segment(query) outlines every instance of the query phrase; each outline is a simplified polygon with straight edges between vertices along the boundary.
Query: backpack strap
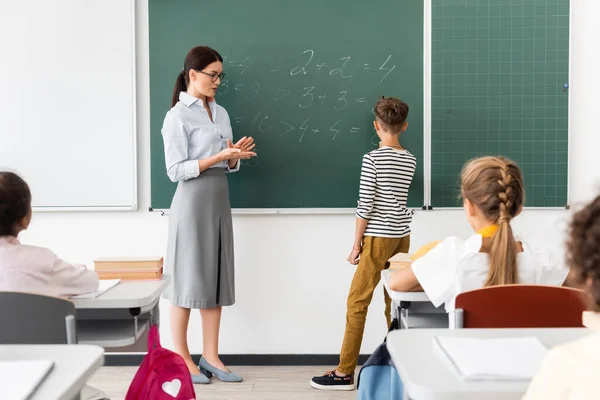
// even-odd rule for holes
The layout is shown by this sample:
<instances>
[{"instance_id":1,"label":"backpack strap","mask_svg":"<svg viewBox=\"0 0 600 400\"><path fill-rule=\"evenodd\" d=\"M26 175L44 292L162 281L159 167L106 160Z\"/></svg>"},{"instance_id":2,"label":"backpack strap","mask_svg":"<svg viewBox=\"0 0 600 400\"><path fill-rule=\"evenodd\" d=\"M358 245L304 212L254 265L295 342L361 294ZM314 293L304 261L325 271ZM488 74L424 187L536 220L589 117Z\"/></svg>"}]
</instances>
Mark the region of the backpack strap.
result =
<instances>
[{"instance_id":1,"label":"backpack strap","mask_svg":"<svg viewBox=\"0 0 600 400\"><path fill-rule=\"evenodd\" d=\"M149 353L155 348L159 348L161 347L160 342L160 336L158 326L155 324L153 324L150 329L148 337L148 353Z\"/></svg>"}]
</instances>

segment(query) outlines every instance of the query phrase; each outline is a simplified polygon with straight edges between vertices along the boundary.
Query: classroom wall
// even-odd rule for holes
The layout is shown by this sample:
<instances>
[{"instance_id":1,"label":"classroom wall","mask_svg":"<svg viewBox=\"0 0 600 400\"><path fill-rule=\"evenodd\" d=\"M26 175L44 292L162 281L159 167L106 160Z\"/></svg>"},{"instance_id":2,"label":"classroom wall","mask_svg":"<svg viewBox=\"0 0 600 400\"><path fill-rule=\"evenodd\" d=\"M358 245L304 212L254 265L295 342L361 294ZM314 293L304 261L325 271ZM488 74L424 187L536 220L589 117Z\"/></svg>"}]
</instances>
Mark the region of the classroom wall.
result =
<instances>
[{"instance_id":1,"label":"classroom wall","mask_svg":"<svg viewBox=\"0 0 600 400\"><path fill-rule=\"evenodd\" d=\"M339 353L345 322L345 301L354 269L345 260L353 245L354 215L234 215L237 304L224 310L221 338L222 354ZM167 236L167 218L147 211L149 204L149 96L147 6L144 0L139 0L137 23L138 103L140 202L140 210L136 212L99 213L35 213L30 229L22 234L22 241L49 247L69 261L91 262L96 256L145 255L164 255ZM600 78L595 74L600 65L596 49L600 29L593 16L600 14L600 3L595 0L573 0L572 66L570 87L571 95L571 201L575 203L592 197L591 186L600 187L600 163L594 159L600 146L600 136L597 132L597 114L600 109ZM551 246L562 257L562 245L568 212L563 210L526 210L513 224L524 237ZM450 235L467 236L470 232L461 210L417 212L413 223L412 250L429 241ZM368 318L362 353L370 353L385 337L382 287L377 289ZM200 317L196 312L191 320L189 340L192 353L200 353L202 349ZM171 346L167 303L161 303L161 332L164 346Z\"/></svg>"}]
</instances>

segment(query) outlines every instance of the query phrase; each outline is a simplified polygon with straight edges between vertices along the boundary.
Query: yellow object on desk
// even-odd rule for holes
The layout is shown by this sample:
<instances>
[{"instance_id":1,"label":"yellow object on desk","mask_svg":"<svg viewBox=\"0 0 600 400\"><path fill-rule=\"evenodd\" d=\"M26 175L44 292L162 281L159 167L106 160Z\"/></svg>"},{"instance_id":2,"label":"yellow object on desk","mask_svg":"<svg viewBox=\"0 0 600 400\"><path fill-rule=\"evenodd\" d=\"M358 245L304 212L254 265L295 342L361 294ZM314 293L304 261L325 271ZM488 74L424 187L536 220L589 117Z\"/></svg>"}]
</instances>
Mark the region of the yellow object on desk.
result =
<instances>
[{"instance_id":1,"label":"yellow object on desk","mask_svg":"<svg viewBox=\"0 0 600 400\"><path fill-rule=\"evenodd\" d=\"M388 260L390 264L390 269L399 269L404 268L411 265L413 261L418 259L426 254L432 249L442 241L433 241L423 246L416 252L411 255L404 253L398 253Z\"/></svg>"},{"instance_id":2,"label":"yellow object on desk","mask_svg":"<svg viewBox=\"0 0 600 400\"><path fill-rule=\"evenodd\" d=\"M414 261L422 257L438 245L442 241L438 240L437 241L433 241L428 243L420 248L416 252L412 254L411 259Z\"/></svg>"}]
</instances>

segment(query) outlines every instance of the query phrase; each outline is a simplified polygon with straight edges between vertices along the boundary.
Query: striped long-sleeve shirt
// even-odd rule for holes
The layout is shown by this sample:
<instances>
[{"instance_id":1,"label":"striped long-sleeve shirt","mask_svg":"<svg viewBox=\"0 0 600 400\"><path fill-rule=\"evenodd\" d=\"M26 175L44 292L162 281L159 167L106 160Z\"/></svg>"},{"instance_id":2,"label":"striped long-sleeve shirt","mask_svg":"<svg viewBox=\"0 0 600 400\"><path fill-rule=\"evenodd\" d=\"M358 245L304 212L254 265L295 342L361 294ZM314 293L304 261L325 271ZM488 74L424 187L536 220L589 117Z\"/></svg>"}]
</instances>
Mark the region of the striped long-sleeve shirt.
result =
<instances>
[{"instance_id":1,"label":"striped long-sleeve shirt","mask_svg":"<svg viewBox=\"0 0 600 400\"><path fill-rule=\"evenodd\" d=\"M359 198L356 214L359 218L369 220L364 235L371 236L393 238L400 238L410 234L410 223L412 219L412 213L407 207L408 191L416 169L416 157L406 150L399 150L385 146L365 154L363 158L360 181Z\"/></svg>"}]
</instances>

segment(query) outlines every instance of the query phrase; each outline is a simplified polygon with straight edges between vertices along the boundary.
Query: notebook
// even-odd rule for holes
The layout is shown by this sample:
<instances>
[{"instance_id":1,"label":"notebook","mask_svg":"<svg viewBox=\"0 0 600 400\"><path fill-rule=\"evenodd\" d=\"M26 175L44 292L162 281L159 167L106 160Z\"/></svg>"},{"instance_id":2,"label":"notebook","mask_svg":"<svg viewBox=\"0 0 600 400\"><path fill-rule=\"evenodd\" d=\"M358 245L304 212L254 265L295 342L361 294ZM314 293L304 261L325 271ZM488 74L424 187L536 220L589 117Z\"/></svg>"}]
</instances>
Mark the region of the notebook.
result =
<instances>
[{"instance_id":1,"label":"notebook","mask_svg":"<svg viewBox=\"0 0 600 400\"><path fill-rule=\"evenodd\" d=\"M31 397L53 368L54 362L49 360L20 360L18 361L0 361L0 386L2 389L1 399L5 400L25 400Z\"/></svg>"},{"instance_id":2,"label":"notebook","mask_svg":"<svg viewBox=\"0 0 600 400\"><path fill-rule=\"evenodd\" d=\"M492 338L448 337L438 336L433 338L434 344L440 350L440 356L450 362L462 379L469 380L530 380L538 371L542 361L548 350L536 337Z\"/></svg>"},{"instance_id":3,"label":"notebook","mask_svg":"<svg viewBox=\"0 0 600 400\"><path fill-rule=\"evenodd\" d=\"M105 280L100 280L98 289L94 292L73 296L70 298L77 299L93 299L98 297L115 286L120 283L120 279L109 279Z\"/></svg>"}]
</instances>

